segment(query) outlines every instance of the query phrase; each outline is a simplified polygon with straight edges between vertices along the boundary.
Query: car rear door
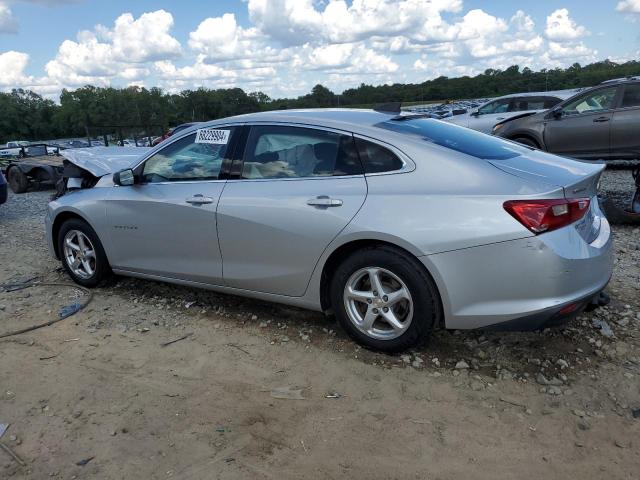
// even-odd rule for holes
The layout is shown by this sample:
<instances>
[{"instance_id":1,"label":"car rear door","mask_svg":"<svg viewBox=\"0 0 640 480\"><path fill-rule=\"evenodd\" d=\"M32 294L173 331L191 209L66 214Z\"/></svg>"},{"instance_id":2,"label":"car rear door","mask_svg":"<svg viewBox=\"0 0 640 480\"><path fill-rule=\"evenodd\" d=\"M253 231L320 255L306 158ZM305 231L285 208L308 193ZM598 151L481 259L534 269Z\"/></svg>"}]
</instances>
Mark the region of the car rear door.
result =
<instances>
[{"instance_id":1,"label":"car rear door","mask_svg":"<svg viewBox=\"0 0 640 480\"><path fill-rule=\"evenodd\" d=\"M235 177L227 182L218 207L218 233L224 264L224 281L226 286L253 291L292 296L303 296L315 265L328 244L345 228L364 203L367 189L362 167L351 134L327 129L289 125L256 124L250 127L242 164Z\"/></svg>"},{"instance_id":2,"label":"car rear door","mask_svg":"<svg viewBox=\"0 0 640 480\"><path fill-rule=\"evenodd\" d=\"M640 83L630 83L623 86L622 98L619 108L614 112L611 124L611 154L613 157L628 158L640 158Z\"/></svg>"},{"instance_id":3,"label":"car rear door","mask_svg":"<svg viewBox=\"0 0 640 480\"><path fill-rule=\"evenodd\" d=\"M581 96L562 105L561 115L555 116L550 113L545 121L544 132L544 140L547 151L558 154L583 158L597 158L601 156L608 156L610 151L610 134L614 108L618 99L618 88L614 86L609 86L590 91Z\"/></svg>"},{"instance_id":4,"label":"car rear door","mask_svg":"<svg viewBox=\"0 0 640 480\"><path fill-rule=\"evenodd\" d=\"M114 255L110 260L113 269L213 284L222 285L222 263L216 231L216 207L226 181L219 178L223 163L231 158L237 134L241 127L216 127L199 131L174 140L147 159L135 171L137 181L135 185L114 187L109 197L106 212Z\"/></svg>"}]
</instances>

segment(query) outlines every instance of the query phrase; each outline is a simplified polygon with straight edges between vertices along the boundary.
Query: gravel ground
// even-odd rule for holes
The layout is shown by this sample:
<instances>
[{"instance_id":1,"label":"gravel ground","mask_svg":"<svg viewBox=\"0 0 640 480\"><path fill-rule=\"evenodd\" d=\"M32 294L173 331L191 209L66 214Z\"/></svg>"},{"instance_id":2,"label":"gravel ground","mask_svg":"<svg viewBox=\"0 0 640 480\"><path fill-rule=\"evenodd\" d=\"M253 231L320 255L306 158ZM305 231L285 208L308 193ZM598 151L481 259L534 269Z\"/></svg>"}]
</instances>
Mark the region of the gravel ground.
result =
<instances>
[{"instance_id":1,"label":"gravel ground","mask_svg":"<svg viewBox=\"0 0 640 480\"><path fill-rule=\"evenodd\" d=\"M247 299L135 279L118 278L108 286L94 290L94 300L84 311L52 327L0 341L0 423L12 423L2 440L27 462L23 469L0 451L0 477L54 478L270 478L274 477L473 478L576 478L636 478L640 467L640 333L640 228L615 226L616 271L607 290L613 299L608 307L585 313L564 328L528 333L437 331L424 346L394 357L360 349L329 319L315 313ZM0 284L37 277L49 282L69 282L57 263L47 256L42 229L43 214L50 191L14 196L0 210ZM56 317L59 309L85 295L76 288L40 287L16 292L0 292L0 333ZM606 170L600 185L606 194L629 192L633 185L629 170ZM158 344L189 335L166 349ZM301 395L305 401L277 398ZM93 456L85 466L76 464Z\"/></svg>"}]
</instances>

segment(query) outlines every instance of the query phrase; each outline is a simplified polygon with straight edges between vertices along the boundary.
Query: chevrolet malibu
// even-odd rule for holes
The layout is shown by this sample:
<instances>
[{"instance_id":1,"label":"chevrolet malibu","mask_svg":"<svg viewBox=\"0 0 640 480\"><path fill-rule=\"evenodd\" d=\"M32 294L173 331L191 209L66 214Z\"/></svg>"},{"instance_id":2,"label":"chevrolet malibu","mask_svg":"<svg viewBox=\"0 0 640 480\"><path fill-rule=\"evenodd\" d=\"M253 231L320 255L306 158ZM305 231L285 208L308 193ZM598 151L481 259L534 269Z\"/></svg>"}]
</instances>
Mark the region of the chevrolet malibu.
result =
<instances>
[{"instance_id":1,"label":"chevrolet malibu","mask_svg":"<svg viewBox=\"0 0 640 480\"><path fill-rule=\"evenodd\" d=\"M140 150L96 148L66 152L66 190L47 207L46 226L49 247L76 283L94 287L112 273L180 284L332 313L351 337L368 347L387 352L404 350L427 338L434 328L467 329L533 329L559 323L571 317L600 295L612 272L612 246L609 224L599 207L595 189L604 166L565 159L454 125L413 115L371 110L310 110L255 113L199 124L140 154Z\"/></svg>"}]
</instances>

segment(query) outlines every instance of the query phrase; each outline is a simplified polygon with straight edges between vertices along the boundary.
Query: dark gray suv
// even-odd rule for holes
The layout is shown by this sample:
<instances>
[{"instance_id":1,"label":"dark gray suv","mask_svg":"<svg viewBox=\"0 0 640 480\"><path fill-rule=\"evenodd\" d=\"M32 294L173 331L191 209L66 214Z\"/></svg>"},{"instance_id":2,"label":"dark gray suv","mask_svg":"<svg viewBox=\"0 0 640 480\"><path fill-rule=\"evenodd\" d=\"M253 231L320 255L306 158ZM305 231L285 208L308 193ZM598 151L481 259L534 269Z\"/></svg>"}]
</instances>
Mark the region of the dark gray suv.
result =
<instances>
[{"instance_id":1,"label":"dark gray suv","mask_svg":"<svg viewBox=\"0 0 640 480\"><path fill-rule=\"evenodd\" d=\"M530 115L524 115L496 124L492 134L557 154L586 159L635 159L640 157L640 79L633 78L607 82L580 93L562 102L550 110Z\"/></svg>"}]
</instances>

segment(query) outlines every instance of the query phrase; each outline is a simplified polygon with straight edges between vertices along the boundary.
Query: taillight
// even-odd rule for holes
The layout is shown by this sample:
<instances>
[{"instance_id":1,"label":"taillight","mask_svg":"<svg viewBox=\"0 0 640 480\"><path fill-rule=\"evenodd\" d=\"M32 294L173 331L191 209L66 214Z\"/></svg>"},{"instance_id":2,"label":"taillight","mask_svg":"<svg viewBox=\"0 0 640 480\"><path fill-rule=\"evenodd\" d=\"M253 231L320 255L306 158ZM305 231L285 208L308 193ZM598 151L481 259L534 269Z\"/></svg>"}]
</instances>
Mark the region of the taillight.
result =
<instances>
[{"instance_id":1,"label":"taillight","mask_svg":"<svg viewBox=\"0 0 640 480\"><path fill-rule=\"evenodd\" d=\"M583 217L588 210L590 203L589 198L578 198L580 199L526 200L514 200L505 202L503 205L506 211L533 233L538 234L561 228L577 221Z\"/></svg>"}]
</instances>

